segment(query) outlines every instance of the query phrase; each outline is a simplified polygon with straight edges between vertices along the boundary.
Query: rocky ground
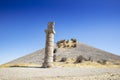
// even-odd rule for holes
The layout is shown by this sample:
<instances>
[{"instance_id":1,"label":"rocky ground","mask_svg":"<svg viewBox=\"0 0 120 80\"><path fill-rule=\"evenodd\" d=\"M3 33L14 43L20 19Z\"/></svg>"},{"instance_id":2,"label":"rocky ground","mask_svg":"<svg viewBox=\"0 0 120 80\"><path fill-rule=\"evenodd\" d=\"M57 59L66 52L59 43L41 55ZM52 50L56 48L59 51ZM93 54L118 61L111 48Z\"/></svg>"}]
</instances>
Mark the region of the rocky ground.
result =
<instances>
[{"instance_id":1,"label":"rocky ground","mask_svg":"<svg viewBox=\"0 0 120 80\"><path fill-rule=\"evenodd\" d=\"M8 67L10 68L0 68L0 80L120 80L120 68L99 68L83 67L62 67L46 68L41 68L37 67L39 68L32 67L34 68L16 67L10 67L12 68Z\"/></svg>"}]
</instances>

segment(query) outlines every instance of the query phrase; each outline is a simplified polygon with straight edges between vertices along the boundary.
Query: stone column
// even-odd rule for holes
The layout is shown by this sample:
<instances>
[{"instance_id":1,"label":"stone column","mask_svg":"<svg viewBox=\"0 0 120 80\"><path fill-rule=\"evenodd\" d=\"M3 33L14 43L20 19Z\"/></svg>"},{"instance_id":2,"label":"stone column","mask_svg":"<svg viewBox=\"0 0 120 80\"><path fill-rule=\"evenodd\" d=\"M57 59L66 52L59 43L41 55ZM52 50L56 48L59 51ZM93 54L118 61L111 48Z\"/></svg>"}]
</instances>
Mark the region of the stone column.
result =
<instances>
[{"instance_id":1,"label":"stone column","mask_svg":"<svg viewBox=\"0 0 120 80\"><path fill-rule=\"evenodd\" d=\"M54 43L54 33L55 35L54 26L54 22L48 22L48 29L45 30L46 34L46 41L45 54L43 66L45 68L52 67L53 66L52 61L53 63L53 57Z\"/></svg>"}]
</instances>

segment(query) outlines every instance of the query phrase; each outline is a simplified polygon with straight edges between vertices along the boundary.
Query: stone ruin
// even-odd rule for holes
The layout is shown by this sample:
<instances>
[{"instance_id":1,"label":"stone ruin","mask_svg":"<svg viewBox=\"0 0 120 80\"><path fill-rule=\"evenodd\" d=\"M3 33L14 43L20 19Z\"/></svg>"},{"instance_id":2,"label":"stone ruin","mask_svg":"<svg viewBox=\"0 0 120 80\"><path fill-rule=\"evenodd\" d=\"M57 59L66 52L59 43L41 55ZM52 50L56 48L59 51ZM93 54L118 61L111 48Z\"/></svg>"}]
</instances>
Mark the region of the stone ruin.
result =
<instances>
[{"instance_id":1,"label":"stone ruin","mask_svg":"<svg viewBox=\"0 0 120 80\"><path fill-rule=\"evenodd\" d=\"M46 68L51 67L53 66L52 62L53 63L54 60L55 62L55 57L56 55L55 54L56 52L54 48L54 33L55 35L54 26L54 22L50 22L48 23L48 27L45 31L46 35L46 43L45 52L44 61L42 67ZM75 48L77 45L77 40L76 39L72 39L70 40L62 40L57 42L57 47L60 48Z\"/></svg>"},{"instance_id":2,"label":"stone ruin","mask_svg":"<svg viewBox=\"0 0 120 80\"><path fill-rule=\"evenodd\" d=\"M54 26L54 22L49 22L48 25L48 29L45 30L46 36L46 41L45 54L43 66L45 68L52 67L53 66L52 61L53 63L53 58L54 44L54 33L55 35Z\"/></svg>"},{"instance_id":3,"label":"stone ruin","mask_svg":"<svg viewBox=\"0 0 120 80\"><path fill-rule=\"evenodd\" d=\"M72 38L71 40L61 40L56 43L56 46L59 48L73 48L77 47L77 40Z\"/></svg>"}]
</instances>

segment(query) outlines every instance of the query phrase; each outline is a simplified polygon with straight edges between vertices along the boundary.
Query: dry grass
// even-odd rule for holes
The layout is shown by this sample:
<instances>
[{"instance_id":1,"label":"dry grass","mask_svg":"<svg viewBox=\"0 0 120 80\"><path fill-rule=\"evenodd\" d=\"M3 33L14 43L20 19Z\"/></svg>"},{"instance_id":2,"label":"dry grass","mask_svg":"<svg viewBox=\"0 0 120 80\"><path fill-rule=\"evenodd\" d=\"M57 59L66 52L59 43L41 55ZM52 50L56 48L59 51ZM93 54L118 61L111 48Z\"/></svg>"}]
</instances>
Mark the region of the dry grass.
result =
<instances>
[{"instance_id":1,"label":"dry grass","mask_svg":"<svg viewBox=\"0 0 120 80\"><path fill-rule=\"evenodd\" d=\"M56 62L52 63L55 65L53 66L66 67L96 67L100 68L98 67L109 68L120 68L120 65L114 65L114 64L110 62L106 62L106 64L103 64L105 65L95 62L87 61L83 61L80 63L75 63L76 59L72 58L68 58L66 62Z\"/></svg>"},{"instance_id":2,"label":"dry grass","mask_svg":"<svg viewBox=\"0 0 120 80\"><path fill-rule=\"evenodd\" d=\"M6 64L0 65L0 68L13 67L41 67L41 65L35 64L28 64L24 63L21 63L17 64Z\"/></svg>"},{"instance_id":3,"label":"dry grass","mask_svg":"<svg viewBox=\"0 0 120 80\"><path fill-rule=\"evenodd\" d=\"M106 63L108 64L104 65L94 62L86 61L84 62L75 64L71 62L56 62L52 63L54 64L54 66L58 67L56 66L63 67L90 67L93 68L91 67L95 68L93 67L102 68L100 67L105 68L120 68L120 65L114 65L108 62Z\"/></svg>"},{"instance_id":4,"label":"dry grass","mask_svg":"<svg viewBox=\"0 0 120 80\"><path fill-rule=\"evenodd\" d=\"M120 68L120 65L114 65L113 63L107 62L105 62L107 63L103 65L99 63L95 62L87 61L83 61L80 63L75 63L76 59L72 58L66 58L68 59L64 62L53 62L55 68L56 67L95 67L99 68L103 67L104 68ZM2 68L7 67L40 67L43 65L37 64L28 64L24 63L21 63L17 64L6 64L0 65L0 69L2 66Z\"/></svg>"}]
</instances>

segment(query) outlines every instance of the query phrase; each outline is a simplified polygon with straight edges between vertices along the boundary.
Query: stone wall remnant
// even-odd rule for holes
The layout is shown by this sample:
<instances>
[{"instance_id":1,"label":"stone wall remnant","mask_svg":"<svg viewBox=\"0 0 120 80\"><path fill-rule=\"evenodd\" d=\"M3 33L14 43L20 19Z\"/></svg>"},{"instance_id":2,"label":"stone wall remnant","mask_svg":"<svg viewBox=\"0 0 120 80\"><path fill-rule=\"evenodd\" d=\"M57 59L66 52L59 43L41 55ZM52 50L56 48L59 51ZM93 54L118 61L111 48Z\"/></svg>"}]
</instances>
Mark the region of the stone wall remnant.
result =
<instances>
[{"instance_id":1,"label":"stone wall remnant","mask_svg":"<svg viewBox=\"0 0 120 80\"><path fill-rule=\"evenodd\" d=\"M58 48L73 48L77 47L77 40L72 38L71 40L61 40L56 43L58 44L56 44Z\"/></svg>"}]
</instances>

